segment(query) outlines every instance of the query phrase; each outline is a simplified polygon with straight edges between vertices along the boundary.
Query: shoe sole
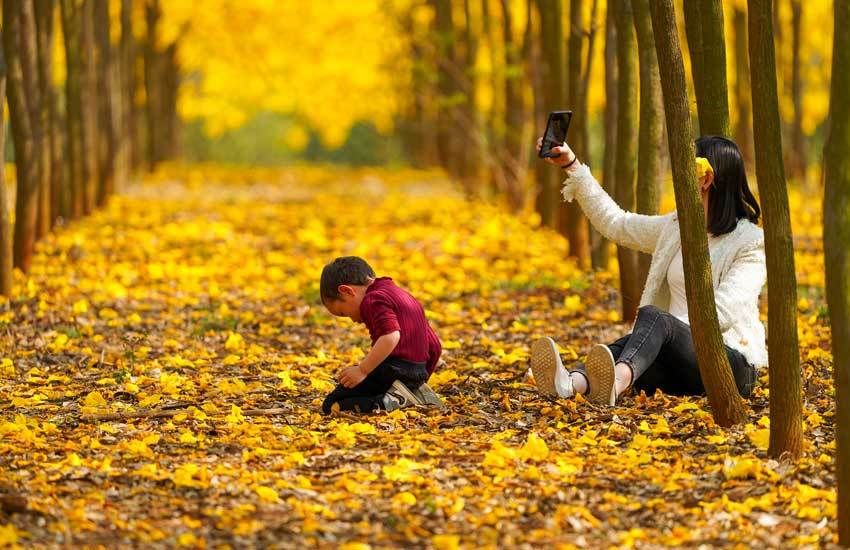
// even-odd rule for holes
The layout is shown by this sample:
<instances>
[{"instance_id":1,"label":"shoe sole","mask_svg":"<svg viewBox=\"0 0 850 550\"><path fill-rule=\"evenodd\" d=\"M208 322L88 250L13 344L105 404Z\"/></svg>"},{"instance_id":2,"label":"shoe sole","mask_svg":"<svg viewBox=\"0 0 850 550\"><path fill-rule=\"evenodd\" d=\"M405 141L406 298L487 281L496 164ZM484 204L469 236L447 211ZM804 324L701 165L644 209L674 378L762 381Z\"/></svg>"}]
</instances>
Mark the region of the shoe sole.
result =
<instances>
[{"instance_id":1,"label":"shoe sole","mask_svg":"<svg viewBox=\"0 0 850 550\"><path fill-rule=\"evenodd\" d=\"M405 398L406 402L401 408L409 406L423 404L407 387L405 384L398 380L395 380L390 388L387 392L398 394Z\"/></svg>"},{"instance_id":2,"label":"shoe sole","mask_svg":"<svg viewBox=\"0 0 850 550\"><path fill-rule=\"evenodd\" d=\"M440 398L427 383L423 383L421 386L412 392L417 399L424 404L436 406L441 409L444 408L444 404Z\"/></svg>"},{"instance_id":3,"label":"shoe sole","mask_svg":"<svg viewBox=\"0 0 850 550\"><path fill-rule=\"evenodd\" d=\"M588 401L598 404L614 405L616 401L615 388L615 363L610 350L606 345L596 344L591 349L587 357L586 366L589 385L589 390L587 396Z\"/></svg>"},{"instance_id":4,"label":"shoe sole","mask_svg":"<svg viewBox=\"0 0 850 550\"><path fill-rule=\"evenodd\" d=\"M556 371L558 364L560 358L554 341L550 337L545 337L537 340L533 343L531 353L531 368L537 388L543 394L552 397L558 397L555 382Z\"/></svg>"}]
</instances>

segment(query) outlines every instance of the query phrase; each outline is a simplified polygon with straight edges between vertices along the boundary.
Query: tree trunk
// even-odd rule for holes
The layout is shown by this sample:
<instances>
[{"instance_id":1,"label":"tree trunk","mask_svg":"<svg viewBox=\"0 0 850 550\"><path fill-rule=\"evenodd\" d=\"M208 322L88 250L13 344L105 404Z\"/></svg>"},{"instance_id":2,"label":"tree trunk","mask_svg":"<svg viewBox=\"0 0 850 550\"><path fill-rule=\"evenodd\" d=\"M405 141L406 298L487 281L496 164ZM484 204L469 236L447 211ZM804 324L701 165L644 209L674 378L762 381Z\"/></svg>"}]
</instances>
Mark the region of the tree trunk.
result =
<instances>
[{"instance_id":1,"label":"tree trunk","mask_svg":"<svg viewBox=\"0 0 850 550\"><path fill-rule=\"evenodd\" d=\"M505 73L504 83L505 105L505 120L503 170L509 206L512 212L516 213L522 210L525 200L523 185L523 178L526 172L522 159L524 158L523 151L528 149L528 145L522 143L525 121L525 105L521 86L522 82L520 69L522 61L513 36L513 18L508 0L501 0L503 29Z\"/></svg>"},{"instance_id":2,"label":"tree trunk","mask_svg":"<svg viewBox=\"0 0 850 550\"><path fill-rule=\"evenodd\" d=\"M66 80L65 84L66 98L66 150L65 159L68 165L68 186L70 190L70 216L74 218L84 215L85 188L83 152L84 148L82 95L81 26L81 12L75 0L61 0L61 11L66 60Z\"/></svg>"},{"instance_id":3,"label":"tree trunk","mask_svg":"<svg viewBox=\"0 0 850 550\"><path fill-rule=\"evenodd\" d=\"M152 172L157 164L161 159L160 148L161 144L158 139L158 122L159 116L162 111L161 102L161 83L159 77L161 73L160 66L161 60L157 48L159 31L158 26L161 15L159 0L145 0L146 37L144 48L144 68L146 121L147 161L148 170Z\"/></svg>"},{"instance_id":4,"label":"tree trunk","mask_svg":"<svg viewBox=\"0 0 850 550\"><path fill-rule=\"evenodd\" d=\"M637 196L636 205L638 213L653 215L658 213L660 199L663 170L664 145L663 124L663 103L648 0L633 0L634 18L639 58L640 114L637 187ZM638 261L637 288L643 288L647 277L651 260L651 255L640 252Z\"/></svg>"},{"instance_id":5,"label":"tree trunk","mask_svg":"<svg viewBox=\"0 0 850 550\"><path fill-rule=\"evenodd\" d=\"M571 148L575 145L574 151L585 163L589 163L588 122L588 112L582 109L582 93L583 87L582 74L583 12L583 0L570 0L570 31L568 41L568 54L567 93L566 106L571 107L574 112L573 119L574 130L568 138ZM579 265L588 264L590 260L590 246L587 220L577 202L564 204L561 214L566 236L569 242L569 256L575 258Z\"/></svg>"},{"instance_id":6,"label":"tree trunk","mask_svg":"<svg viewBox=\"0 0 850 550\"><path fill-rule=\"evenodd\" d=\"M805 177L807 162L807 141L804 134L802 122L803 118L803 87L801 55L801 39L802 5L801 0L791 0L792 16L792 53L791 88L794 110L792 132L792 145L788 160L789 175L793 180L802 181Z\"/></svg>"},{"instance_id":7,"label":"tree trunk","mask_svg":"<svg viewBox=\"0 0 850 550\"><path fill-rule=\"evenodd\" d=\"M39 177L33 125L40 120L35 114L38 108L36 83L37 79L34 18L30 1L3 0L3 44L7 66L8 90L8 102L14 145L17 182L14 241L13 248L14 265L26 273L29 269L35 240L38 205Z\"/></svg>"},{"instance_id":8,"label":"tree trunk","mask_svg":"<svg viewBox=\"0 0 850 550\"><path fill-rule=\"evenodd\" d=\"M489 85L492 91L490 108L483 115L482 132L484 137L483 142L483 149L495 153L496 158L505 151L502 142L502 134L498 130L500 126L500 108L502 103L501 98L504 88L501 77L504 73L498 67L496 47L497 43L493 25L490 0L481 0L482 28L482 36L486 40L490 71ZM506 193L504 168L502 162L488 162L484 167L486 174L485 179L488 189L494 193Z\"/></svg>"},{"instance_id":9,"label":"tree trunk","mask_svg":"<svg viewBox=\"0 0 850 550\"><path fill-rule=\"evenodd\" d=\"M12 230L9 207L9 202L5 177L5 162L0 162L0 295L11 298L12 288L13 253L12 240ZM6 126L5 111L2 107L6 101L6 64L3 48L0 48L0 151L5 151L5 130Z\"/></svg>"},{"instance_id":10,"label":"tree trunk","mask_svg":"<svg viewBox=\"0 0 850 550\"><path fill-rule=\"evenodd\" d=\"M850 237L850 158L847 153L850 149L850 88L850 35L847 31L850 26L850 2L836 2L829 116L829 121L824 154L824 177L825 189L823 209L826 292L832 335L833 370L836 408L835 418L837 451L836 456L838 544L850 548L850 252L847 247Z\"/></svg>"},{"instance_id":11,"label":"tree trunk","mask_svg":"<svg viewBox=\"0 0 850 550\"><path fill-rule=\"evenodd\" d=\"M97 199L97 191L99 184L98 127L97 62L95 58L94 0L83 0L81 10L81 52L82 130L83 140L82 150L84 190L84 213L88 215L95 210Z\"/></svg>"},{"instance_id":12,"label":"tree trunk","mask_svg":"<svg viewBox=\"0 0 850 550\"><path fill-rule=\"evenodd\" d=\"M715 303L708 249L705 217L697 186L694 158L696 154L688 102L684 70L672 0L650 0L652 21L663 94L674 186L682 248L688 308L691 316L692 334L700 372L716 422L724 428L746 420L745 406L735 386L718 323L716 308L705 305Z\"/></svg>"},{"instance_id":13,"label":"tree trunk","mask_svg":"<svg viewBox=\"0 0 850 550\"><path fill-rule=\"evenodd\" d=\"M123 119L125 123L125 129L121 133L122 147L125 151L126 172L131 172L141 164L141 158L139 140L139 129L136 103L135 99L137 87L135 39L133 33L132 22L133 0L121 0L121 37L120 42L121 60Z\"/></svg>"},{"instance_id":14,"label":"tree trunk","mask_svg":"<svg viewBox=\"0 0 850 550\"><path fill-rule=\"evenodd\" d=\"M787 190L782 161L782 150L771 10L772 0L748 0L750 58L757 179L763 212L768 281L768 335L770 396L770 440L769 455L776 457L786 453L796 458L800 456L802 449L802 405L798 342L797 337L797 299L793 244Z\"/></svg>"},{"instance_id":15,"label":"tree trunk","mask_svg":"<svg viewBox=\"0 0 850 550\"><path fill-rule=\"evenodd\" d=\"M103 206L114 190L116 143L113 113L112 79L113 69L113 59L110 38L110 22L108 0L94 0L93 10L96 45L96 84L99 101L97 103L98 108L97 117L98 123L97 142L98 171L97 206Z\"/></svg>"},{"instance_id":16,"label":"tree trunk","mask_svg":"<svg viewBox=\"0 0 850 550\"><path fill-rule=\"evenodd\" d=\"M468 136L462 157L462 171L463 185L467 196L476 196L480 190L478 186L483 155L482 150L485 145L480 115L476 106L477 75L475 70L478 48L478 40L473 28L472 18L470 8L470 0L464 0L464 43L463 70L461 86L463 93L463 103L458 107L462 118L457 126L465 127L464 135Z\"/></svg>"},{"instance_id":17,"label":"tree trunk","mask_svg":"<svg viewBox=\"0 0 850 550\"><path fill-rule=\"evenodd\" d=\"M747 25L747 18L746 11L742 8L738 6L733 8L734 12L733 20L736 75L735 88L735 98L737 109L737 116L735 134L735 140L741 151L746 166L752 166L754 161L750 75L748 56Z\"/></svg>"},{"instance_id":18,"label":"tree trunk","mask_svg":"<svg viewBox=\"0 0 850 550\"><path fill-rule=\"evenodd\" d=\"M615 192L615 180L617 121L618 117L617 108L618 101L617 96L618 83L616 50L617 32L612 10L609 3L606 12L604 57L605 81L605 92L606 102L604 116L604 144L602 178L602 185L608 194L614 196ZM609 241L598 232L592 229L591 233L592 253L592 264L595 269L607 269L609 262Z\"/></svg>"},{"instance_id":19,"label":"tree trunk","mask_svg":"<svg viewBox=\"0 0 850 550\"><path fill-rule=\"evenodd\" d=\"M696 94L700 131L700 135L711 135L730 136L731 132L729 118L723 12L720 0L684 0L684 10L687 38L692 60L692 71Z\"/></svg>"},{"instance_id":20,"label":"tree trunk","mask_svg":"<svg viewBox=\"0 0 850 550\"><path fill-rule=\"evenodd\" d=\"M562 19L562 0L537 0L540 25L540 66L543 91L542 106L542 119L538 123L539 131L542 135L548 111L563 108L566 97L566 89L564 77L564 63ZM543 172L538 203L542 222L549 227L557 227L559 198L558 187L560 174L548 169Z\"/></svg>"},{"instance_id":21,"label":"tree trunk","mask_svg":"<svg viewBox=\"0 0 850 550\"><path fill-rule=\"evenodd\" d=\"M617 203L625 210L633 212L636 208L635 199L635 171L637 143L636 96L637 79L635 57L637 47L633 19L632 4L630 0L612 0L610 6L613 11L617 27L618 107L617 136L616 140L615 195ZM637 252L622 246L617 246L617 252L620 274L621 310L623 321L632 322L636 315L641 292L637 275Z\"/></svg>"},{"instance_id":22,"label":"tree trunk","mask_svg":"<svg viewBox=\"0 0 850 550\"><path fill-rule=\"evenodd\" d=\"M40 104L37 111L38 125L42 134L36 151L40 174L36 238L40 239L47 235L53 225L54 214L51 209L52 203L52 183L53 117L55 116L53 104L54 100L52 65L52 27L55 4L53 0L35 0L34 4L38 73L37 84L39 91Z\"/></svg>"}]
</instances>

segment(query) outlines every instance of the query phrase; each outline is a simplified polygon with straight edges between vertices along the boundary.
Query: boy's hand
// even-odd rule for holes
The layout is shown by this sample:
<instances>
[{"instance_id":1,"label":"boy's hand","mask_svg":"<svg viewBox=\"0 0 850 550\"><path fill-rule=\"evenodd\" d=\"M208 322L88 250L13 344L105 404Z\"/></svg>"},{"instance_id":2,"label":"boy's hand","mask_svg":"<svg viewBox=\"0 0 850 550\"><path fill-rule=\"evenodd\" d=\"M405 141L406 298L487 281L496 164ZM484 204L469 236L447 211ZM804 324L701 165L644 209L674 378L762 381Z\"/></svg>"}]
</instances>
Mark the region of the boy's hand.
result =
<instances>
[{"instance_id":1,"label":"boy's hand","mask_svg":"<svg viewBox=\"0 0 850 550\"><path fill-rule=\"evenodd\" d=\"M351 365L341 370L338 377L340 383L347 388L352 388L358 385L365 379L366 375L361 369L359 365Z\"/></svg>"}]
</instances>

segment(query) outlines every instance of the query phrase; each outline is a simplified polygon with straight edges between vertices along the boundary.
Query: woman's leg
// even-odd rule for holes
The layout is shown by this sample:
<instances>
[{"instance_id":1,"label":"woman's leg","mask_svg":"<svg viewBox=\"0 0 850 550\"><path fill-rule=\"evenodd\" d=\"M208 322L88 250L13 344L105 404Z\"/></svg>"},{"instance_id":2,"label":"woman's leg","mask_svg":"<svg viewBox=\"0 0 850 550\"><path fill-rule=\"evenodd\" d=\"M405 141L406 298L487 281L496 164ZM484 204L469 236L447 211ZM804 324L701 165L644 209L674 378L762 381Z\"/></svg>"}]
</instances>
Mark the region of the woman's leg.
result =
<instances>
[{"instance_id":1,"label":"woman's leg","mask_svg":"<svg viewBox=\"0 0 850 550\"><path fill-rule=\"evenodd\" d=\"M572 367L569 372L576 393L586 394L589 388L587 370L584 362L577 362ZM631 335L631 334L622 337L607 345L615 361L620 356Z\"/></svg>"}]
</instances>

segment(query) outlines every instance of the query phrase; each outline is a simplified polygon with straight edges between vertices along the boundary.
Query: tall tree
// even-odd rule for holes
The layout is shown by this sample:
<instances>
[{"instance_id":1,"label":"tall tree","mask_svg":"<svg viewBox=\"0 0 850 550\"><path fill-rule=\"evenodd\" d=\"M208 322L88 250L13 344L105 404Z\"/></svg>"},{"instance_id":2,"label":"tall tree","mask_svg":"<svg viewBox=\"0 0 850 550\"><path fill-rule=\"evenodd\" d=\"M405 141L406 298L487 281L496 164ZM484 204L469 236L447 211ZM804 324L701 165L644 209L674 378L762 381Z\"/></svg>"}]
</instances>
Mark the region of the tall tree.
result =
<instances>
[{"instance_id":1,"label":"tall tree","mask_svg":"<svg viewBox=\"0 0 850 550\"><path fill-rule=\"evenodd\" d=\"M29 270L36 235L39 183L38 159L35 138L37 134L34 128L40 121L38 110L37 68L33 6L31 2L18 0L3 0L3 44L7 66L8 90L8 103L14 144L17 180L15 226L13 253L15 266L25 272Z\"/></svg>"},{"instance_id":2,"label":"tall tree","mask_svg":"<svg viewBox=\"0 0 850 550\"><path fill-rule=\"evenodd\" d=\"M697 186L694 158L696 154L685 82L685 76L672 0L650 0L652 23L662 87L675 196L681 238L688 308L692 315L691 328L700 374L707 392L715 421L722 426L729 426L743 421L746 417L745 406L735 386L719 327L716 308L704 306L715 303L708 249L705 215Z\"/></svg>"},{"instance_id":3,"label":"tall tree","mask_svg":"<svg viewBox=\"0 0 850 550\"><path fill-rule=\"evenodd\" d=\"M635 169L637 149L637 109L636 100L637 76L635 54L637 48L631 0L611 0L610 7L613 11L617 27L618 104L617 109L618 117L617 126L615 180L615 198L620 207L628 211L636 211L635 188ZM641 291L638 275L637 252L622 246L617 246L617 253L620 270L621 309L623 320L629 322L635 319Z\"/></svg>"},{"instance_id":4,"label":"tall tree","mask_svg":"<svg viewBox=\"0 0 850 550\"><path fill-rule=\"evenodd\" d=\"M636 202L637 212L643 214L658 214L663 170L664 144L663 119L663 102L648 0L633 0L635 30L637 37L639 64L640 110L638 154L637 197ZM642 288L646 280L651 260L651 255L640 253L638 261L638 272L637 277L638 287Z\"/></svg>"},{"instance_id":5,"label":"tall tree","mask_svg":"<svg viewBox=\"0 0 850 550\"><path fill-rule=\"evenodd\" d=\"M546 112L564 107L566 96L566 90L564 74L564 45L562 25L562 0L537 0L540 28L540 67L543 91L542 116L537 131L542 133L545 122ZM557 222L559 199L558 191L559 175L549 170L541 174L540 187L538 199L538 211L544 224L554 228Z\"/></svg>"},{"instance_id":6,"label":"tall tree","mask_svg":"<svg viewBox=\"0 0 850 550\"><path fill-rule=\"evenodd\" d=\"M850 548L850 252L847 247L850 237L850 158L847 153L850 149L850 88L850 26L850 2L835 2L834 36L828 129L824 153L824 172L823 233L825 261L826 292L832 335L833 369L836 409L835 419L837 448L836 455L838 544Z\"/></svg>"},{"instance_id":7,"label":"tall tree","mask_svg":"<svg viewBox=\"0 0 850 550\"><path fill-rule=\"evenodd\" d=\"M0 295L11 298L12 288L13 252L12 243L12 228L10 219L9 202L5 177L5 162L0 162ZM5 151L5 130L6 126L4 105L6 100L6 65L4 51L0 47L0 151Z\"/></svg>"},{"instance_id":8,"label":"tall tree","mask_svg":"<svg viewBox=\"0 0 850 550\"><path fill-rule=\"evenodd\" d=\"M464 26L463 71L461 81L461 88L463 92L463 102L460 109L461 119L459 126L466 128L464 134L468 137L462 160L462 171L463 185L468 196L473 196L479 191L477 184L480 179L480 169L483 157L484 133L482 129L481 118L476 105L477 82L476 63L478 51L478 38L473 25L473 19L471 11L470 0L464 0Z\"/></svg>"},{"instance_id":9,"label":"tall tree","mask_svg":"<svg viewBox=\"0 0 850 550\"><path fill-rule=\"evenodd\" d=\"M772 26L772 0L748 0L749 19L748 23L753 105L754 139L756 155L756 173L763 212L768 281L768 334L770 393L770 456L779 456L785 452L797 458L802 450L802 405L796 309L797 300L792 233L786 183L782 161L781 135Z\"/></svg>"},{"instance_id":10,"label":"tall tree","mask_svg":"<svg viewBox=\"0 0 850 550\"><path fill-rule=\"evenodd\" d=\"M441 165L453 176L459 175L460 147L458 140L459 132L455 125L458 118L458 96L463 93L459 88L459 81L457 73L458 59L451 0L430 0L435 12L435 36L436 46L438 102L437 131L438 152Z\"/></svg>"},{"instance_id":11,"label":"tall tree","mask_svg":"<svg viewBox=\"0 0 850 550\"><path fill-rule=\"evenodd\" d=\"M90 214L95 209L97 198L97 189L100 181L98 155L98 114L97 65L95 40L94 0L83 0L80 13L81 21L81 62L80 79L82 95L82 126L83 144L82 148L84 191L84 199L83 208L85 214Z\"/></svg>"},{"instance_id":12,"label":"tall tree","mask_svg":"<svg viewBox=\"0 0 850 550\"><path fill-rule=\"evenodd\" d=\"M787 165L789 170L789 174L793 179L802 180L805 176L807 161L807 145L803 127L803 80L802 76L801 47L802 14L803 6L801 0L790 0L792 15L791 22L792 42L791 77L791 92L794 109L791 136L792 147L789 152Z\"/></svg>"},{"instance_id":13,"label":"tall tree","mask_svg":"<svg viewBox=\"0 0 850 550\"><path fill-rule=\"evenodd\" d=\"M37 85L39 89L38 123L37 127L42 135L35 141L38 145L36 152L39 172L38 209L36 232L36 239L43 238L51 229L55 215L52 211L52 159L54 134L53 129L55 116L52 67L52 56L53 20L55 4L53 0L34 0L36 58L38 66Z\"/></svg>"},{"instance_id":14,"label":"tall tree","mask_svg":"<svg viewBox=\"0 0 850 550\"><path fill-rule=\"evenodd\" d=\"M617 92L618 88L616 46L617 34L613 11L609 2L606 10L604 55L605 93L606 102L604 116L604 143L602 177L602 183L605 190L613 196L615 192L616 141L617 131ZM609 261L609 242L597 230L591 229L592 257L592 266L597 269L607 269Z\"/></svg>"},{"instance_id":15,"label":"tall tree","mask_svg":"<svg viewBox=\"0 0 850 550\"><path fill-rule=\"evenodd\" d=\"M729 117L723 11L720 0L684 0L684 11L687 41L691 56L692 72L696 95L700 130L701 135L731 136Z\"/></svg>"},{"instance_id":16,"label":"tall tree","mask_svg":"<svg viewBox=\"0 0 850 550\"><path fill-rule=\"evenodd\" d=\"M740 149L746 165L751 165L754 160L752 125L752 116L750 74L748 58L747 21L746 11L737 3L733 8L733 32L735 63L735 78L734 93L737 115L734 134L736 142Z\"/></svg>"},{"instance_id":17,"label":"tall tree","mask_svg":"<svg viewBox=\"0 0 850 550\"><path fill-rule=\"evenodd\" d=\"M121 36L120 40L122 97L123 113L122 117L125 129L121 134L121 148L127 167L128 172L138 167L141 162L138 127L139 129L136 101L137 82L136 67L136 47L132 21L133 0L121 0Z\"/></svg>"},{"instance_id":18,"label":"tall tree","mask_svg":"<svg viewBox=\"0 0 850 550\"><path fill-rule=\"evenodd\" d=\"M82 89L81 18L81 8L75 0L61 0L60 8L66 61L65 98L66 108L66 152L65 156L68 166L68 186L70 190L70 214L72 218L81 216L84 212L85 196L85 176L83 166L84 145Z\"/></svg>"},{"instance_id":19,"label":"tall tree","mask_svg":"<svg viewBox=\"0 0 850 550\"><path fill-rule=\"evenodd\" d=\"M109 196L113 193L116 168L115 160L117 147L113 110L113 59L110 35L110 20L108 0L94 0L93 11L96 46L96 86L99 99L97 116L98 124L97 140L96 144L98 165L98 175L97 202L98 206L103 206Z\"/></svg>"},{"instance_id":20,"label":"tall tree","mask_svg":"<svg viewBox=\"0 0 850 550\"><path fill-rule=\"evenodd\" d=\"M159 77L161 73L160 66L161 60L158 54L159 26L161 15L159 0L145 0L145 9L146 35L144 45L144 69L146 130L147 154L146 153L148 170L152 171L161 158L160 150L162 145L157 138L157 124L159 116L162 110Z\"/></svg>"},{"instance_id":21,"label":"tall tree","mask_svg":"<svg viewBox=\"0 0 850 550\"><path fill-rule=\"evenodd\" d=\"M524 153L528 148L522 143L526 114L525 101L523 96L521 67L522 63L521 53L514 38L512 11L508 0L500 0L502 11L505 74L504 83L505 111L504 134L504 152L502 160L509 207L514 212L520 211L524 205L525 197L523 186L523 177L526 172L524 161ZM530 19L526 31L530 32Z\"/></svg>"}]
</instances>

